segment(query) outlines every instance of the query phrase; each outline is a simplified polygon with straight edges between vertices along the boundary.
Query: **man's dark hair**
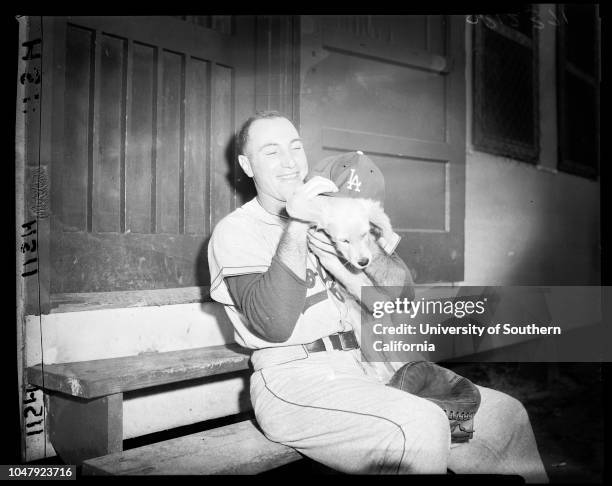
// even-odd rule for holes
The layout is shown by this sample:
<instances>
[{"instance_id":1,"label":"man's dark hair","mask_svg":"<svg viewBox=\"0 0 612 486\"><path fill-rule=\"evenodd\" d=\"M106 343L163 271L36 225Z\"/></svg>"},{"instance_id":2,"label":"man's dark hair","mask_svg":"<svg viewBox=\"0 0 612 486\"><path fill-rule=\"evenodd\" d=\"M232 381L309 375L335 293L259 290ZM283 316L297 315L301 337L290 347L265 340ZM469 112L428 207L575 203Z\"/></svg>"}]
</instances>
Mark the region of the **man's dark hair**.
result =
<instances>
[{"instance_id":1,"label":"man's dark hair","mask_svg":"<svg viewBox=\"0 0 612 486\"><path fill-rule=\"evenodd\" d=\"M264 111L259 111L244 122L237 136L236 142L237 154L242 155L246 155L245 152L248 140L250 127L256 120L265 119L282 118L289 119L284 115L278 111L270 110Z\"/></svg>"}]
</instances>

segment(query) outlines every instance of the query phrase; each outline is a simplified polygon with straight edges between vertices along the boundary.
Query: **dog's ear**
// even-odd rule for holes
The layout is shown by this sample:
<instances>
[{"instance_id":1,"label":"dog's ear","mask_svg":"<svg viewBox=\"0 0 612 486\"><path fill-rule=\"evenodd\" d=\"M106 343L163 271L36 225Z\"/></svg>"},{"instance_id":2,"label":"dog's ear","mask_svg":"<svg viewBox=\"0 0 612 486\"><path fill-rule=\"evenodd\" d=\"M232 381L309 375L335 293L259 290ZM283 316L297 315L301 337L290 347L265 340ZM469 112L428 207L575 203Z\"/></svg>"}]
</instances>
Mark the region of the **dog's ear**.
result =
<instances>
[{"instance_id":1,"label":"dog's ear","mask_svg":"<svg viewBox=\"0 0 612 486\"><path fill-rule=\"evenodd\" d=\"M366 209L370 223L374 228L375 232L380 234L376 235L385 238L388 242L392 238L393 232L390 220L384 211L380 202L372 200L363 200L363 203Z\"/></svg>"}]
</instances>

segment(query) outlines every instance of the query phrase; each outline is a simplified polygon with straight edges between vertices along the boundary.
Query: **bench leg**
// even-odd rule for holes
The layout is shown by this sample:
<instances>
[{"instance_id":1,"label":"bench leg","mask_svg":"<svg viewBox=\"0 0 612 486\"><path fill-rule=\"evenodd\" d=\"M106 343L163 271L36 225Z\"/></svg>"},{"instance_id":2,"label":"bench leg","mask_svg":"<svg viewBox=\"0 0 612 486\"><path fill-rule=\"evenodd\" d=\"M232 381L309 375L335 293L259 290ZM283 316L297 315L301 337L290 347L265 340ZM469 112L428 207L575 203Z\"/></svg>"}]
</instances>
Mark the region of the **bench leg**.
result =
<instances>
[{"instance_id":1,"label":"bench leg","mask_svg":"<svg viewBox=\"0 0 612 486\"><path fill-rule=\"evenodd\" d=\"M59 456L68 464L81 465L82 461L91 458L122 451L123 429L123 416L122 412L123 394L119 393L99 398L88 400L77 398L62 394L49 393L48 417L51 443Z\"/></svg>"}]
</instances>

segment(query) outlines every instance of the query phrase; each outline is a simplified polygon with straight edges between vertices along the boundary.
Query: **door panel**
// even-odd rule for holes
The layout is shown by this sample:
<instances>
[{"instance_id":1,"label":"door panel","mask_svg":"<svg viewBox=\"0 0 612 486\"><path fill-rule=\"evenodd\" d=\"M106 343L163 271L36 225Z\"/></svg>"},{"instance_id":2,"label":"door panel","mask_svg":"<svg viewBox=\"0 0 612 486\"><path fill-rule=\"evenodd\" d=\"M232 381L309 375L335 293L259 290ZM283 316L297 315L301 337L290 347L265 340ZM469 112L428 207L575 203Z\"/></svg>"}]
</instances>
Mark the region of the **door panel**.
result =
<instances>
[{"instance_id":1,"label":"door panel","mask_svg":"<svg viewBox=\"0 0 612 486\"><path fill-rule=\"evenodd\" d=\"M124 120L124 89L123 80L126 40L102 34L100 51L95 61L99 68L99 78L95 78L94 94L99 100L99 116L94 118L94 143L92 185L92 212L93 232L119 232L121 227L121 208L122 202L120 196L121 189L120 180L121 165L125 163L123 149L122 127Z\"/></svg>"},{"instance_id":2,"label":"door panel","mask_svg":"<svg viewBox=\"0 0 612 486\"><path fill-rule=\"evenodd\" d=\"M128 118L127 147L126 158L131 162L126 165L126 187L130 187L130 191L126 191L126 231L133 233L149 234L152 228L151 193L151 184L145 184L141 182L151 180L152 176L151 155L153 148L153 113L152 106L154 98L154 88L155 48L136 42L132 42L132 69L131 88L127 91L131 99Z\"/></svg>"},{"instance_id":3,"label":"door panel","mask_svg":"<svg viewBox=\"0 0 612 486\"><path fill-rule=\"evenodd\" d=\"M187 81L186 94L186 125L192 128L186 132L186 154L184 168L185 173L184 178L185 190L184 230L186 234L205 234L209 230L206 219L202 217L208 206L209 182L206 167L200 162L206 159L207 148L210 142L197 134L208 133L210 102L208 95L210 87L209 82L210 62L196 58L190 58L191 67L186 69L190 76Z\"/></svg>"},{"instance_id":4,"label":"door panel","mask_svg":"<svg viewBox=\"0 0 612 486\"><path fill-rule=\"evenodd\" d=\"M226 156L228 142L227 133L232 130L234 123L232 111L232 99L234 95L233 77L234 73L231 67L217 64L214 68L212 95L214 102L212 113L212 121L213 125L211 142L212 148L212 188L227 188L215 192L214 197L211 201L211 229L218 223L218 221L234 208L235 195L230 189L231 182L228 177L229 173L227 169Z\"/></svg>"},{"instance_id":5,"label":"door panel","mask_svg":"<svg viewBox=\"0 0 612 486\"><path fill-rule=\"evenodd\" d=\"M448 231L447 217L448 213L447 203L448 163L444 161L421 160L388 156L377 156L377 162L386 177L386 190L393 195L393 204L388 204L387 212L398 232L421 231L436 231L443 232ZM412 174L408 179L405 175L406 171Z\"/></svg>"},{"instance_id":6,"label":"door panel","mask_svg":"<svg viewBox=\"0 0 612 486\"><path fill-rule=\"evenodd\" d=\"M182 160L183 140L183 133L181 133L181 119L184 115L181 110L182 98L181 94L182 84L181 73L182 56L173 52L163 51L163 55L160 68L162 72L162 90L160 119L157 127L158 131L155 187L156 191L156 233L179 234L179 224L180 188L179 171Z\"/></svg>"},{"instance_id":7,"label":"door panel","mask_svg":"<svg viewBox=\"0 0 612 486\"><path fill-rule=\"evenodd\" d=\"M464 26L461 19L443 16L303 16L302 21L300 127L311 165L327 155L360 149L373 159L386 176L386 208L396 231L403 237L397 250L412 270L417 283L463 280L465 193L465 133Z\"/></svg>"},{"instance_id":8,"label":"door panel","mask_svg":"<svg viewBox=\"0 0 612 486\"><path fill-rule=\"evenodd\" d=\"M254 111L254 18L245 16L210 27L170 17L71 17L46 19L49 32L53 32L53 103L65 116L54 118L53 150L57 155L52 162L51 293L58 294L182 287L207 284L198 273L205 239L217 222L237 206L237 185L231 141L236 125Z\"/></svg>"},{"instance_id":9,"label":"door panel","mask_svg":"<svg viewBox=\"0 0 612 486\"><path fill-rule=\"evenodd\" d=\"M321 100L320 115L329 127L341 127L345 130L368 133L372 131L372 115L376 114L376 133L388 136L405 137L409 134L411 139L445 141L445 128L444 105L435 102L444 96L444 77L439 75L381 61L364 58L357 55L330 51L328 55L317 65L315 75L308 78L308 95L319 96ZM346 116L347 106L352 116ZM421 116L427 110L428 117Z\"/></svg>"},{"instance_id":10,"label":"door panel","mask_svg":"<svg viewBox=\"0 0 612 486\"><path fill-rule=\"evenodd\" d=\"M65 67L65 91L71 95L64 97L64 119L59 122L64 124L64 137L63 150L64 156L61 160L62 170L57 172L58 176L53 178L55 202L51 208L60 212L65 231L83 231L87 230L88 168L89 150L88 140L90 136L90 106L89 93L92 58L91 47L94 39L91 31L72 26L68 26L66 34L66 46L65 57L69 60Z\"/></svg>"}]
</instances>

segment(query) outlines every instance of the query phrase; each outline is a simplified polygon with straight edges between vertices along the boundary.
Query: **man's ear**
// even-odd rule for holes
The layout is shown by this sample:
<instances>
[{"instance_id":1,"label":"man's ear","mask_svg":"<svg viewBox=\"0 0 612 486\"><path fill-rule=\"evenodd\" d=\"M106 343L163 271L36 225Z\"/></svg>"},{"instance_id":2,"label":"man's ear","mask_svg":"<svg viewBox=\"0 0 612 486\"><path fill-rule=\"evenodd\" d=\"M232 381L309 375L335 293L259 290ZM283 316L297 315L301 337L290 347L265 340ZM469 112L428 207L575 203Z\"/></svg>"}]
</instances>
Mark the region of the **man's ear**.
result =
<instances>
[{"instance_id":1,"label":"man's ear","mask_svg":"<svg viewBox=\"0 0 612 486\"><path fill-rule=\"evenodd\" d=\"M252 178L253 176L253 172L250 161L247 156L240 154L242 155L238 155L238 160L240 165L242 169L248 177Z\"/></svg>"},{"instance_id":2,"label":"man's ear","mask_svg":"<svg viewBox=\"0 0 612 486\"><path fill-rule=\"evenodd\" d=\"M389 218L384 211L379 201L369 200L361 200L366 209L370 223L374 228L380 232L380 234L385 240L390 241L393 234L393 230Z\"/></svg>"}]
</instances>

